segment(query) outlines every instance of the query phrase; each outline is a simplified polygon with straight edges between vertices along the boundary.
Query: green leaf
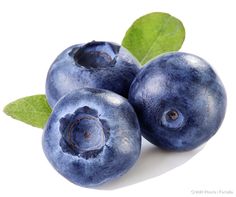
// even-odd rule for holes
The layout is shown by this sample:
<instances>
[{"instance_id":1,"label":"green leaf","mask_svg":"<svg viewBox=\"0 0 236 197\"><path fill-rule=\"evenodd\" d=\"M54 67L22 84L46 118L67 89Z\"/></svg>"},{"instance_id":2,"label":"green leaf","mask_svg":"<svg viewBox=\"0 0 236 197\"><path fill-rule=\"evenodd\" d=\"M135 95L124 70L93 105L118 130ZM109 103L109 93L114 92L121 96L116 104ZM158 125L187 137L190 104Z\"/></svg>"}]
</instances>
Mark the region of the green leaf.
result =
<instances>
[{"instance_id":1,"label":"green leaf","mask_svg":"<svg viewBox=\"0 0 236 197\"><path fill-rule=\"evenodd\" d=\"M166 13L154 12L143 16L136 20L128 30L126 33L124 38L121 44L130 51L139 61L142 65L158 55L163 53L172 51L176 51L180 49L185 38L185 30L183 25L181 21L174 17Z\"/></svg>"},{"instance_id":2,"label":"green leaf","mask_svg":"<svg viewBox=\"0 0 236 197\"><path fill-rule=\"evenodd\" d=\"M47 102L46 97L45 95L33 95L35 96L30 96L22 98L10 103L9 104L5 106L4 111L5 113L13 118L24 122L35 127L42 128L43 128L48 119L51 112L51 109Z\"/></svg>"}]
</instances>

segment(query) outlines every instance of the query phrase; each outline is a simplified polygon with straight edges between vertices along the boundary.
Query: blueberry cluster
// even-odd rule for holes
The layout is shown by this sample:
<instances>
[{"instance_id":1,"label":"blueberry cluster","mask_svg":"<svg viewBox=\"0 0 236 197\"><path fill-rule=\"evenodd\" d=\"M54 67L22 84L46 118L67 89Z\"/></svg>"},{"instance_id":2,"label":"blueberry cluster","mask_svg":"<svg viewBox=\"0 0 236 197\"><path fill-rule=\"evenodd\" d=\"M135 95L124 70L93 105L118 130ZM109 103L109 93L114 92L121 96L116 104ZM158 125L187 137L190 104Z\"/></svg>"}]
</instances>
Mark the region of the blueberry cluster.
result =
<instances>
[{"instance_id":1,"label":"blueberry cluster","mask_svg":"<svg viewBox=\"0 0 236 197\"><path fill-rule=\"evenodd\" d=\"M186 151L191 150L206 142L216 133L224 118L226 107L226 94L222 82L209 64L198 56L181 52L173 52L164 54L153 59L141 68L137 60L124 48L114 43L93 41L89 43L71 46L58 56L49 69L46 82L46 95L49 103L53 110L44 130L43 141L43 148L47 158L57 171L73 183L86 187L93 187L109 181L121 176L131 168L139 157L141 146L141 135L160 148L173 151Z\"/></svg>"}]
</instances>

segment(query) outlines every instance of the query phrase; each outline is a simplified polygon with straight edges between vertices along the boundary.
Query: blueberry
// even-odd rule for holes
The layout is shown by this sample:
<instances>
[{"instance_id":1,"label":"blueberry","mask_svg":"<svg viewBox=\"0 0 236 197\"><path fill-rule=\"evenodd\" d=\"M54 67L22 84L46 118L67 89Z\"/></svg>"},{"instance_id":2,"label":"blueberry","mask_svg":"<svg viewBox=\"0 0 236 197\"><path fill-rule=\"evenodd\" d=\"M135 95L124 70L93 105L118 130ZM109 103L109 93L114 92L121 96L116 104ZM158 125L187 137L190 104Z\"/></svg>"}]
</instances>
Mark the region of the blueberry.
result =
<instances>
[{"instance_id":1,"label":"blueberry","mask_svg":"<svg viewBox=\"0 0 236 197\"><path fill-rule=\"evenodd\" d=\"M128 97L129 87L139 70L139 63L126 49L114 43L108 42L99 42L93 41L86 44L80 44L69 47L60 54L53 63L48 71L46 83L46 96L51 107L53 107L58 100L64 95L75 89L84 88L84 87L105 89L113 91L127 98Z\"/></svg>"},{"instance_id":2,"label":"blueberry","mask_svg":"<svg viewBox=\"0 0 236 197\"><path fill-rule=\"evenodd\" d=\"M142 69L133 82L130 88L129 96L129 100L136 110L140 123L141 130L144 137L152 143L163 149L178 151L184 151L194 149L208 140L215 134L223 121L226 109L226 93L222 83L217 75L209 64L204 60L197 56L191 54L180 52L171 52L158 57L152 60Z\"/></svg>"},{"instance_id":3,"label":"blueberry","mask_svg":"<svg viewBox=\"0 0 236 197\"><path fill-rule=\"evenodd\" d=\"M43 138L43 148L46 156L51 164L59 173L72 182L78 185L86 187L93 187L114 179L126 173L134 164L139 157L141 145L141 133L137 117L132 107L124 97L107 90L100 89L82 88L84 89L74 90L60 99L55 106L46 126L45 126Z\"/></svg>"}]
</instances>

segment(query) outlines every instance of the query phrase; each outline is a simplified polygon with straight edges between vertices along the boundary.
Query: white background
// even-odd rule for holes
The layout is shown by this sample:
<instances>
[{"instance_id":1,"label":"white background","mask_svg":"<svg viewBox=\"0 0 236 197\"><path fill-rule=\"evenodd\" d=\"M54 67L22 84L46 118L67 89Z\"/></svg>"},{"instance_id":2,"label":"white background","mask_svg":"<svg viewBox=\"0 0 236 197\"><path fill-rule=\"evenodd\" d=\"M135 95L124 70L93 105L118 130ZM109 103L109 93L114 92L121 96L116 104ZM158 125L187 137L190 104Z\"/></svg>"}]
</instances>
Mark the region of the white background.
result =
<instances>
[{"instance_id":1,"label":"white background","mask_svg":"<svg viewBox=\"0 0 236 197\"><path fill-rule=\"evenodd\" d=\"M185 0L142 0L136 1L88 0L84 1L74 0L57 1L9 0L5 1L1 0L0 5L0 97L0 104L1 112L5 104L18 98L39 93L44 93L45 80L48 68L56 56L64 49L72 44L88 42L94 40L105 40L120 43L126 31L135 19L150 12L157 11L167 12L181 20L186 27L186 38L181 51L193 53L202 57L211 63L221 78L226 88L228 97L228 105L226 117L218 133L205 145L193 151L182 153L168 153L161 151L143 140L143 148L141 156L136 165L125 175L120 179L96 189L90 189L82 188L71 183L65 179L54 170L44 156L41 146L42 130L35 128L14 120L0 112L0 196L41 196L70 196L94 196L98 197L131 195L148 196L236 196L236 132L235 128L236 110L236 82L235 71L236 63L235 59L236 55L236 8L234 0L219 1L215 0L199 0L195 1ZM234 194L219 194L224 191L232 192ZM200 190L206 193L197 194Z\"/></svg>"}]
</instances>

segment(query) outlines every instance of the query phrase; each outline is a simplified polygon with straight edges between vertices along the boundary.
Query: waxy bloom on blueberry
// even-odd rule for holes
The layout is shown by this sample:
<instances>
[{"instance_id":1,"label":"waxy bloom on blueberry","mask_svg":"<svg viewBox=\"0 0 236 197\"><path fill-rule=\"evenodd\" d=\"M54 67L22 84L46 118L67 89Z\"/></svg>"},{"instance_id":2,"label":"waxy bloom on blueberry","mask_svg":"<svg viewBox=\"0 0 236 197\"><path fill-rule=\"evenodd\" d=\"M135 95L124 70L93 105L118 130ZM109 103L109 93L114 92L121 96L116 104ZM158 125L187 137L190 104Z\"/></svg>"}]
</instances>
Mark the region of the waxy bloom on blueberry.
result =
<instances>
[{"instance_id":1,"label":"waxy bloom on blueberry","mask_svg":"<svg viewBox=\"0 0 236 197\"><path fill-rule=\"evenodd\" d=\"M91 88L100 88L110 90L123 96L128 98L129 87L139 70L139 62L124 48L117 44L109 42L100 42L92 41L91 43L74 45L68 48L59 55L53 63L48 71L46 83L46 96L51 107L53 107L58 100L63 96L73 90L86 87Z\"/></svg>"},{"instance_id":2,"label":"waxy bloom on blueberry","mask_svg":"<svg viewBox=\"0 0 236 197\"><path fill-rule=\"evenodd\" d=\"M81 186L88 187L96 186L119 177L128 171L134 164L139 157L141 145L141 133L137 117L132 107L125 98L108 90L85 88L83 89L75 90L60 99L55 106L47 124L44 130L43 141L43 148L47 158L56 170L70 181Z\"/></svg>"},{"instance_id":3,"label":"waxy bloom on blueberry","mask_svg":"<svg viewBox=\"0 0 236 197\"><path fill-rule=\"evenodd\" d=\"M216 133L222 122L225 114L226 106L226 94L222 83L217 75L209 64L204 60L197 56L191 54L179 52L174 52L162 55L154 59L147 63L137 76L130 87L129 100L134 107L138 115L143 136L149 141L163 149L181 151L193 149L207 141Z\"/></svg>"}]
</instances>

